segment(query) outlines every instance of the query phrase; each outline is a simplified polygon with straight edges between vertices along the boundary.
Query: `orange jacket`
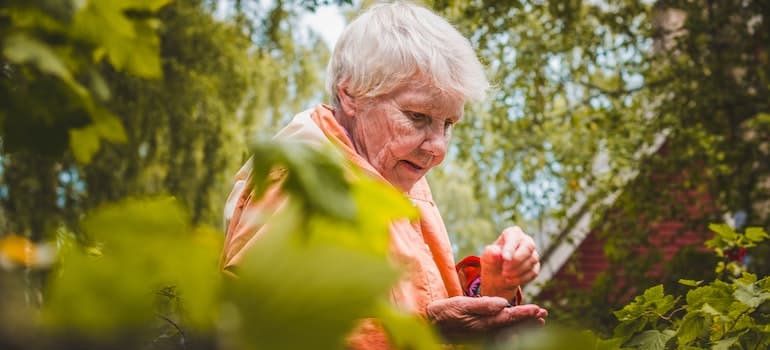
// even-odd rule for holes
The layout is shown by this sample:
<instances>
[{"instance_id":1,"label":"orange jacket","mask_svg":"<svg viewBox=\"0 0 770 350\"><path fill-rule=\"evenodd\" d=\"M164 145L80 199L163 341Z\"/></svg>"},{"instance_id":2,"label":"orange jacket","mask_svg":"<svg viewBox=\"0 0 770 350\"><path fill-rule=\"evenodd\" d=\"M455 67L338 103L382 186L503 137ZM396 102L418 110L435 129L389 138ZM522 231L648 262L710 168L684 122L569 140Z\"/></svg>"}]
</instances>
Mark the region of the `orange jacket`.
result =
<instances>
[{"instance_id":1,"label":"orange jacket","mask_svg":"<svg viewBox=\"0 0 770 350\"><path fill-rule=\"evenodd\" d=\"M420 219L414 222L400 220L390 225L391 253L395 261L401 264L405 272L401 280L391 291L391 303L404 310L424 315L428 304L433 301L463 294L456 270L451 246L443 221L433 200L427 181L423 178L416 183L406 195L419 211ZM252 198L247 185L251 165L248 161L236 176L236 183L225 208L225 219L227 231L222 257L222 266L225 271L241 262L243 252L253 244L264 228L265 216L280 210L286 199L275 186L269 189L262 198ZM347 134L334 117L331 107L322 104L316 108L297 115L290 124L276 135L277 139L321 144L330 142L336 145L349 160L374 177L386 181L367 161L357 154ZM350 338L350 346L359 349L389 349L386 338L373 320L364 322Z\"/></svg>"},{"instance_id":2,"label":"orange jacket","mask_svg":"<svg viewBox=\"0 0 770 350\"><path fill-rule=\"evenodd\" d=\"M463 294L456 272L452 250L445 227L434 202L427 182L423 177L406 195L420 212L420 219L413 223L403 220L391 224L391 251L394 258L405 267L406 275L392 291L392 302L406 310L424 314L426 305L431 301ZM256 240L263 228L260 223L264 222L264 214L274 212L285 202L285 198L276 187L269 189L262 198L252 198L246 185L250 168L250 161L236 174L236 184L226 205L227 234L222 255L222 266L225 270L238 264L244 251ZM368 173L385 181L370 164L356 153L345 131L337 122L330 106L321 105L313 110L299 114L289 125L275 136L280 140L295 140L317 144L321 142L320 137L334 141L348 159ZM257 221L257 213L262 214L262 220Z\"/></svg>"}]
</instances>

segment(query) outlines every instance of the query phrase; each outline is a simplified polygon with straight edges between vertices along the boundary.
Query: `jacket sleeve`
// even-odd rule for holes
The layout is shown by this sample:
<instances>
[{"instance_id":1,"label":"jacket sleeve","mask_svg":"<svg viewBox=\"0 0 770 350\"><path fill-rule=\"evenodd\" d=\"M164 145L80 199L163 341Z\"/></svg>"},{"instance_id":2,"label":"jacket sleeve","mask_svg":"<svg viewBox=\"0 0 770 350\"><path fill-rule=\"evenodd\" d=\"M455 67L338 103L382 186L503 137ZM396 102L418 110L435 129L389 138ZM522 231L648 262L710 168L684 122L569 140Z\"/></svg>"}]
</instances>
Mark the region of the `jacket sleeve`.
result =
<instances>
[{"instance_id":1,"label":"jacket sleeve","mask_svg":"<svg viewBox=\"0 0 770 350\"><path fill-rule=\"evenodd\" d=\"M227 273L233 275L234 267L239 264L248 248L255 243L264 231L268 228L272 217L285 206L288 198L281 190L281 186L285 178L285 170L278 169L271 172L268 179L267 189L261 196L255 197L250 178L242 185L236 183L228 201L231 208L230 217L225 212L225 219L227 223L225 240L220 261L221 268Z\"/></svg>"}]
</instances>

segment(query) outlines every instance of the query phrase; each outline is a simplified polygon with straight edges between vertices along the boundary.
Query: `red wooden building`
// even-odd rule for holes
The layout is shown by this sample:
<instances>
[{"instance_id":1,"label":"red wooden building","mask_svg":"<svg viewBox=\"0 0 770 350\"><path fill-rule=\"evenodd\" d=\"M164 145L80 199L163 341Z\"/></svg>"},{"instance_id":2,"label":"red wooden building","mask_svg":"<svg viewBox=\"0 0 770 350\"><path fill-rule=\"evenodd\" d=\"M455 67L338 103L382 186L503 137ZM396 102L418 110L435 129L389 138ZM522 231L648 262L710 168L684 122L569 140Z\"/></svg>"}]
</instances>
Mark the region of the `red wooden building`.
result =
<instances>
[{"instance_id":1,"label":"red wooden building","mask_svg":"<svg viewBox=\"0 0 770 350\"><path fill-rule=\"evenodd\" d=\"M589 290L600 274L608 269L609 263L605 250L605 240L592 225L592 220L601 208L606 208L601 216L611 218L617 206L616 200L623 192L617 191L592 202L586 200L579 208L574 210L561 231L545 247L541 247L541 272L537 279L525 287L525 294L538 300L551 299L555 292L544 287L548 281L555 280L573 288ZM644 256L653 252L660 255L660 263L652 266L643 274L647 277L661 281L665 279L664 262L669 261L684 248L689 247L696 251L707 252L703 242L712 236L706 226L688 227L687 223L702 222L705 217L714 217L717 213L712 201L706 193L693 190L680 190L676 189L671 197L686 209L682 212L671 215L655 222L648 222L641 217L637 223L647 231L646 241L633 248L633 253ZM670 187L677 188L683 176L679 174L673 178L664 178L654 179L652 183L667 183ZM666 151L664 146L657 146L653 152L664 155ZM637 174L629 174L627 183L635 182ZM621 301L634 295L635 291L630 291L630 294L619 296ZM704 264L703 269L713 269L712 264ZM622 229L613 234L623 235Z\"/></svg>"}]
</instances>

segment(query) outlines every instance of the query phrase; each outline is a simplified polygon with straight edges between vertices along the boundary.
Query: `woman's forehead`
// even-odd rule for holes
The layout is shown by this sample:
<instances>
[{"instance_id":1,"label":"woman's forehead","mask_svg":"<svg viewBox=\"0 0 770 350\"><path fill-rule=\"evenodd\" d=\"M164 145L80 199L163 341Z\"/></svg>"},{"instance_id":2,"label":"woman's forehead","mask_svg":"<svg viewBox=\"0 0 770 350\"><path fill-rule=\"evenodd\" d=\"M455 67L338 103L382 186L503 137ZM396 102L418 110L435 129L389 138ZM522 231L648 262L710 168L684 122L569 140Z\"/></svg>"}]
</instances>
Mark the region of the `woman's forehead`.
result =
<instances>
[{"instance_id":1,"label":"woman's forehead","mask_svg":"<svg viewBox=\"0 0 770 350\"><path fill-rule=\"evenodd\" d=\"M464 103L462 95L445 91L437 88L429 84L419 83L407 83L398 88L391 93L384 96L383 97L394 102L402 108L417 108L431 111L434 113L439 113L448 117L461 117L463 111Z\"/></svg>"}]
</instances>

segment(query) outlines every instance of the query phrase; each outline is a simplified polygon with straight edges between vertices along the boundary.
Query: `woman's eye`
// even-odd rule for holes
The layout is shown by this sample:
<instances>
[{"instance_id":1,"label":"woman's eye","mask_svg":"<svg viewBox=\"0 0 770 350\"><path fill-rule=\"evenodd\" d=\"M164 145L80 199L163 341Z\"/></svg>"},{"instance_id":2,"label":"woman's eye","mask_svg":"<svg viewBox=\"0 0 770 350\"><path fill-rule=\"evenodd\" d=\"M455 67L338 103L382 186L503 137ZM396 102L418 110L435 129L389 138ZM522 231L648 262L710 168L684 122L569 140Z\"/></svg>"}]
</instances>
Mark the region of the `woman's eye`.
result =
<instances>
[{"instance_id":1,"label":"woman's eye","mask_svg":"<svg viewBox=\"0 0 770 350\"><path fill-rule=\"evenodd\" d=\"M451 129L454 124L454 122L450 120L446 120L444 124L444 129L447 130Z\"/></svg>"},{"instance_id":2,"label":"woman's eye","mask_svg":"<svg viewBox=\"0 0 770 350\"><path fill-rule=\"evenodd\" d=\"M416 122L422 123L426 123L430 122L431 118L427 115L422 113L412 112L405 112L409 117L411 119Z\"/></svg>"}]
</instances>

